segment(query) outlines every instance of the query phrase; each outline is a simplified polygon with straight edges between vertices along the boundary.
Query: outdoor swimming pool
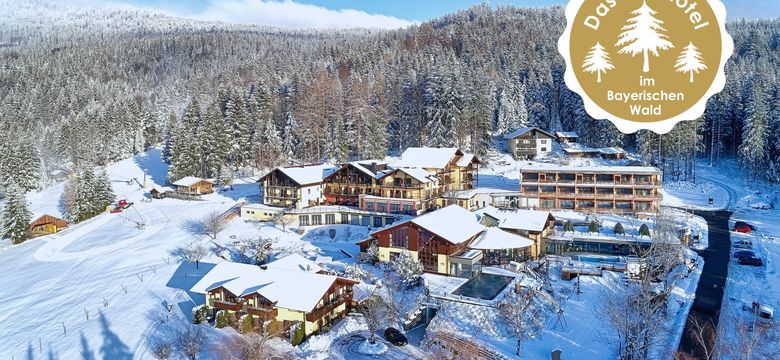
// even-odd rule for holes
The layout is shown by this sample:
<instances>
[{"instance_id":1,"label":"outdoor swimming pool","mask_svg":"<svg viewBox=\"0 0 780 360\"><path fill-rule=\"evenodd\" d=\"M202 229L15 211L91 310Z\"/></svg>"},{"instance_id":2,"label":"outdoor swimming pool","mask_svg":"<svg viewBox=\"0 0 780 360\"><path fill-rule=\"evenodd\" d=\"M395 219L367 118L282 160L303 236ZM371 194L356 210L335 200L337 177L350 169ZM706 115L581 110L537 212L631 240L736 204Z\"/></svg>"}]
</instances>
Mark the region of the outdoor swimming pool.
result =
<instances>
[{"instance_id":1,"label":"outdoor swimming pool","mask_svg":"<svg viewBox=\"0 0 780 360\"><path fill-rule=\"evenodd\" d=\"M453 291L453 295L460 295L473 298L477 298L485 300L492 300L508 286L514 278L512 277L485 273L481 273L468 281Z\"/></svg>"}]
</instances>

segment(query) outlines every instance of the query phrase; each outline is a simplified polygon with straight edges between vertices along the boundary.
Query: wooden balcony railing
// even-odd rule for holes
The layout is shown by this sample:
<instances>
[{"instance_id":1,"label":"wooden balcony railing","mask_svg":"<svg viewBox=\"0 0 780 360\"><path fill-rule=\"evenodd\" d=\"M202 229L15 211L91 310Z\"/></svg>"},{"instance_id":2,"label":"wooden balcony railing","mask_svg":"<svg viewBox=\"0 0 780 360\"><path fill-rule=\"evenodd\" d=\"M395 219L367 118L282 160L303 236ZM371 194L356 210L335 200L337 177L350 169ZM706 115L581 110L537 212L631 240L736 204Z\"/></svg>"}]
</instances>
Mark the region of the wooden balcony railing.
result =
<instances>
[{"instance_id":1,"label":"wooden balcony railing","mask_svg":"<svg viewBox=\"0 0 780 360\"><path fill-rule=\"evenodd\" d=\"M348 291L339 296L335 297L332 301L325 303L323 306L316 309L312 312L306 315L306 320L311 322L315 322L334 310L341 305L346 303L352 299L353 295L352 291Z\"/></svg>"},{"instance_id":2,"label":"wooden balcony railing","mask_svg":"<svg viewBox=\"0 0 780 360\"><path fill-rule=\"evenodd\" d=\"M243 304L241 303L226 301L219 300L215 300L214 303L214 307L218 309L234 311L241 311L243 307Z\"/></svg>"},{"instance_id":3,"label":"wooden balcony railing","mask_svg":"<svg viewBox=\"0 0 780 360\"><path fill-rule=\"evenodd\" d=\"M263 320L270 320L275 318L278 314L278 309L274 308L259 307L248 306L247 311L250 315L256 316Z\"/></svg>"}]
</instances>

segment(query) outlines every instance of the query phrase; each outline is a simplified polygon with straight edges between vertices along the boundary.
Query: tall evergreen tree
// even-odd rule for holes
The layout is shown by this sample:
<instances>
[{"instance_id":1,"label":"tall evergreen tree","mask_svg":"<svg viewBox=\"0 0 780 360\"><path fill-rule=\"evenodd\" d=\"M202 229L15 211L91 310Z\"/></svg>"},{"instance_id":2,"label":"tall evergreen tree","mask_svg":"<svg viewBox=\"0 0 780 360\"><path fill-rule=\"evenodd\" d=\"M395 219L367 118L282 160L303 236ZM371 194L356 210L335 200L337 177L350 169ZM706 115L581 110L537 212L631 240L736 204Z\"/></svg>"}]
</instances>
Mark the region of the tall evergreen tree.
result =
<instances>
[{"instance_id":1,"label":"tall evergreen tree","mask_svg":"<svg viewBox=\"0 0 780 360\"><path fill-rule=\"evenodd\" d=\"M4 194L5 198L2 215L0 221L1 230L0 237L9 239L15 244L19 244L30 238L29 225L32 219L32 214L28 206L24 191L14 183L10 183L6 185Z\"/></svg>"},{"instance_id":2,"label":"tall evergreen tree","mask_svg":"<svg viewBox=\"0 0 780 360\"><path fill-rule=\"evenodd\" d=\"M752 93L747 108L747 118L745 121L743 131L743 140L739 150L739 156L740 164L749 174L752 179L759 179L766 172L767 158L767 141L769 138L769 108L764 86L760 81L753 84Z\"/></svg>"}]
</instances>

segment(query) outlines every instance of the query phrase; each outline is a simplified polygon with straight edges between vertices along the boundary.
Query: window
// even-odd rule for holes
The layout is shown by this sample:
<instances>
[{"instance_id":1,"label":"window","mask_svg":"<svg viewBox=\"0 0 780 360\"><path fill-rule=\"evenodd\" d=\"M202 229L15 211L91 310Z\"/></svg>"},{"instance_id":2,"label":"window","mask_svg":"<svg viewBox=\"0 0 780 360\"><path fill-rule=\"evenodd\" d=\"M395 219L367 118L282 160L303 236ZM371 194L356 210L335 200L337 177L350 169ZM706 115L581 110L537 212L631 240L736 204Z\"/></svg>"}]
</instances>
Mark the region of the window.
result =
<instances>
[{"instance_id":1,"label":"window","mask_svg":"<svg viewBox=\"0 0 780 360\"><path fill-rule=\"evenodd\" d=\"M547 140L541 140L541 144L547 144Z\"/></svg>"},{"instance_id":2,"label":"window","mask_svg":"<svg viewBox=\"0 0 780 360\"><path fill-rule=\"evenodd\" d=\"M308 226L309 224L309 216L307 215L300 215L299 218L299 225L302 226Z\"/></svg>"},{"instance_id":3,"label":"window","mask_svg":"<svg viewBox=\"0 0 780 360\"><path fill-rule=\"evenodd\" d=\"M311 215L312 226L313 225L322 225L322 219L321 215Z\"/></svg>"},{"instance_id":4,"label":"window","mask_svg":"<svg viewBox=\"0 0 780 360\"><path fill-rule=\"evenodd\" d=\"M361 225L365 227L367 227L371 225L371 217L369 216L362 216L362 221Z\"/></svg>"},{"instance_id":5,"label":"window","mask_svg":"<svg viewBox=\"0 0 780 360\"><path fill-rule=\"evenodd\" d=\"M400 228L393 229L390 235L391 243L391 247L402 248L408 248L408 228L404 227L398 227Z\"/></svg>"},{"instance_id":6,"label":"window","mask_svg":"<svg viewBox=\"0 0 780 360\"><path fill-rule=\"evenodd\" d=\"M540 207L549 209L550 208L555 208L555 201L551 199L542 199L540 202Z\"/></svg>"},{"instance_id":7,"label":"window","mask_svg":"<svg viewBox=\"0 0 780 360\"><path fill-rule=\"evenodd\" d=\"M390 204L390 212L392 213L396 213L400 212L400 204Z\"/></svg>"},{"instance_id":8,"label":"window","mask_svg":"<svg viewBox=\"0 0 780 360\"><path fill-rule=\"evenodd\" d=\"M541 152L547 152L548 151L546 147L542 147L541 150Z\"/></svg>"},{"instance_id":9,"label":"window","mask_svg":"<svg viewBox=\"0 0 780 360\"><path fill-rule=\"evenodd\" d=\"M385 203L377 203L376 210L378 212L384 213L387 212L387 204Z\"/></svg>"},{"instance_id":10,"label":"window","mask_svg":"<svg viewBox=\"0 0 780 360\"><path fill-rule=\"evenodd\" d=\"M575 208L574 203L574 201L568 200L561 200L560 203L560 208L565 209L573 209Z\"/></svg>"},{"instance_id":11,"label":"window","mask_svg":"<svg viewBox=\"0 0 780 360\"><path fill-rule=\"evenodd\" d=\"M392 224L395 220L395 219L390 217L386 217L385 220L385 224L388 225Z\"/></svg>"},{"instance_id":12,"label":"window","mask_svg":"<svg viewBox=\"0 0 780 360\"><path fill-rule=\"evenodd\" d=\"M325 217L325 224L335 224L335 214L326 214Z\"/></svg>"},{"instance_id":13,"label":"window","mask_svg":"<svg viewBox=\"0 0 780 360\"><path fill-rule=\"evenodd\" d=\"M407 214L411 214L414 213L413 206L411 205L403 205L403 212Z\"/></svg>"},{"instance_id":14,"label":"window","mask_svg":"<svg viewBox=\"0 0 780 360\"><path fill-rule=\"evenodd\" d=\"M374 217L374 227L376 227L378 228L383 226L382 221L382 217Z\"/></svg>"},{"instance_id":15,"label":"window","mask_svg":"<svg viewBox=\"0 0 780 360\"><path fill-rule=\"evenodd\" d=\"M307 193L310 194L311 194L311 189L307 189Z\"/></svg>"},{"instance_id":16,"label":"window","mask_svg":"<svg viewBox=\"0 0 780 360\"><path fill-rule=\"evenodd\" d=\"M531 142L531 140L525 139L521 141L523 142L521 143L526 144L530 144Z\"/></svg>"},{"instance_id":17,"label":"window","mask_svg":"<svg viewBox=\"0 0 780 360\"><path fill-rule=\"evenodd\" d=\"M341 223L344 224L349 224L349 214L341 214Z\"/></svg>"}]
</instances>

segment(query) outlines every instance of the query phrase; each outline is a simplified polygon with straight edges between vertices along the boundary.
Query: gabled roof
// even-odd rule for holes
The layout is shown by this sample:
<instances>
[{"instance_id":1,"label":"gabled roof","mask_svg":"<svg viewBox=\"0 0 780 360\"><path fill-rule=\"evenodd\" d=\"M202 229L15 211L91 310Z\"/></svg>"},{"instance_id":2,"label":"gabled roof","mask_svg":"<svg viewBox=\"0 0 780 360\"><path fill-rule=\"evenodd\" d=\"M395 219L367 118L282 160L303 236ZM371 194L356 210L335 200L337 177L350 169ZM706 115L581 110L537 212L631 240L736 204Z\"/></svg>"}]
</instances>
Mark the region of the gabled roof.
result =
<instances>
[{"instance_id":1,"label":"gabled roof","mask_svg":"<svg viewBox=\"0 0 780 360\"><path fill-rule=\"evenodd\" d=\"M484 231L473 243L468 246L472 249L487 250L518 249L525 248L533 245L534 241L518 234L508 232L496 227L491 227Z\"/></svg>"},{"instance_id":2,"label":"gabled roof","mask_svg":"<svg viewBox=\"0 0 780 360\"><path fill-rule=\"evenodd\" d=\"M435 174L421 168L398 168L382 176L382 177L390 175L397 171L402 172L410 176L423 183L427 183L437 179L436 178Z\"/></svg>"},{"instance_id":3,"label":"gabled roof","mask_svg":"<svg viewBox=\"0 0 780 360\"><path fill-rule=\"evenodd\" d=\"M307 165L283 167L278 167L272 171L260 178L258 181L262 181L271 174L276 171L279 171L288 177L300 186L315 184L321 183L324 179L333 173L336 169L333 165L327 164L316 164L312 165Z\"/></svg>"},{"instance_id":4,"label":"gabled roof","mask_svg":"<svg viewBox=\"0 0 780 360\"><path fill-rule=\"evenodd\" d=\"M155 192L162 193L171 192L175 191L171 188L166 186L156 186L151 189L150 188L150 192Z\"/></svg>"},{"instance_id":5,"label":"gabled roof","mask_svg":"<svg viewBox=\"0 0 780 360\"><path fill-rule=\"evenodd\" d=\"M59 228L63 228L68 227L68 222L62 219L46 214L45 214L31 222L29 226L31 228L41 225L48 224L53 224Z\"/></svg>"},{"instance_id":6,"label":"gabled roof","mask_svg":"<svg viewBox=\"0 0 780 360\"><path fill-rule=\"evenodd\" d=\"M477 164L481 163L477 157L473 154L465 154L456 162L457 166L461 167L465 167L472 163L477 163Z\"/></svg>"},{"instance_id":7,"label":"gabled roof","mask_svg":"<svg viewBox=\"0 0 780 360\"><path fill-rule=\"evenodd\" d=\"M578 138L578 136L577 132L556 132L555 135L559 138Z\"/></svg>"},{"instance_id":8,"label":"gabled roof","mask_svg":"<svg viewBox=\"0 0 780 360\"><path fill-rule=\"evenodd\" d=\"M201 178L192 176L188 176L178 180L172 183L173 185L178 186L189 187L201 182L207 182L213 184L213 181L206 179Z\"/></svg>"},{"instance_id":9,"label":"gabled roof","mask_svg":"<svg viewBox=\"0 0 780 360\"><path fill-rule=\"evenodd\" d=\"M392 165L395 167L428 168L441 169L446 168L450 161L457 155L464 155L458 148L437 148L417 147L407 148L401 156L401 158Z\"/></svg>"},{"instance_id":10,"label":"gabled roof","mask_svg":"<svg viewBox=\"0 0 780 360\"><path fill-rule=\"evenodd\" d=\"M487 215L499 220L499 228L505 229L531 231L543 231L551 214L549 211L519 209L509 210L503 210L497 209L491 206L488 206L477 211L476 214Z\"/></svg>"},{"instance_id":11,"label":"gabled roof","mask_svg":"<svg viewBox=\"0 0 780 360\"><path fill-rule=\"evenodd\" d=\"M623 149L615 147L609 147L605 148L599 148L598 151L602 154L611 155L620 154L624 154L626 153Z\"/></svg>"},{"instance_id":12,"label":"gabled roof","mask_svg":"<svg viewBox=\"0 0 780 360\"><path fill-rule=\"evenodd\" d=\"M222 287L237 296L243 297L258 294L275 303L277 307L310 313L329 289L339 277L296 270L287 270L276 268L270 268L264 270L257 266L226 261L217 264L199 281L191 288L192 292L205 294L212 290Z\"/></svg>"},{"instance_id":13,"label":"gabled roof","mask_svg":"<svg viewBox=\"0 0 780 360\"><path fill-rule=\"evenodd\" d=\"M486 228L478 223L477 219L475 214L457 205L451 205L446 207L418 217L411 220L411 222L435 234L441 238L454 244L459 244L469 240Z\"/></svg>"},{"instance_id":14,"label":"gabled roof","mask_svg":"<svg viewBox=\"0 0 780 360\"><path fill-rule=\"evenodd\" d=\"M393 168L388 166L389 165L387 162L376 160L364 160L362 161L358 161L350 162L345 164L340 167L336 168L329 174L323 178L323 180L328 178L334 175L339 171L347 167L352 167L360 171L366 175L375 179L378 179L384 176L393 170ZM379 165L384 165L385 169L378 171L372 171L370 168L372 164Z\"/></svg>"},{"instance_id":15,"label":"gabled roof","mask_svg":"<svg viewBox=\"0 0 780 360\"><path fill-rule=\"evenodd\" d=\"M312 272L316 273L323 270L318 264L296 253L293 253L278 259L266 265L267 269L287 270L294 271Z\"/></svg>"},{"instance_id":16,"label":"gabled roof","mask_svg":"<svg viewBox=\"0 0 780 360\"><path fill-rule=\"evenodd\" d=\"M545 131L535 127L524 127L526 128L521 128L511 133L504 135L504 139L508 140L513 139L520 136L525 134L533 130L535 130L545 135L550 138L554 138L555 137L551 134Z\"/></svg>"}]
</instances>

